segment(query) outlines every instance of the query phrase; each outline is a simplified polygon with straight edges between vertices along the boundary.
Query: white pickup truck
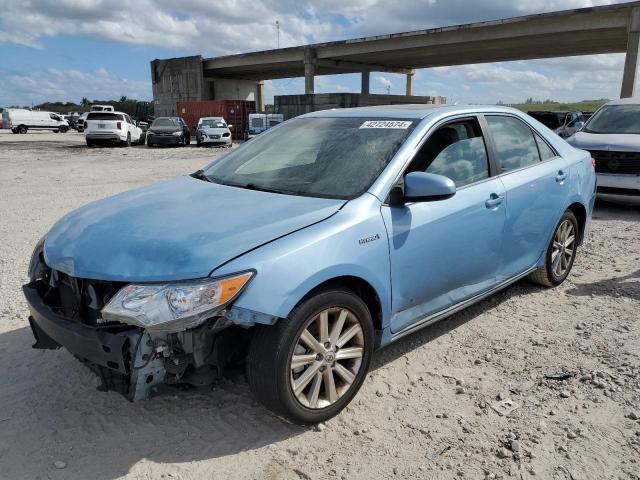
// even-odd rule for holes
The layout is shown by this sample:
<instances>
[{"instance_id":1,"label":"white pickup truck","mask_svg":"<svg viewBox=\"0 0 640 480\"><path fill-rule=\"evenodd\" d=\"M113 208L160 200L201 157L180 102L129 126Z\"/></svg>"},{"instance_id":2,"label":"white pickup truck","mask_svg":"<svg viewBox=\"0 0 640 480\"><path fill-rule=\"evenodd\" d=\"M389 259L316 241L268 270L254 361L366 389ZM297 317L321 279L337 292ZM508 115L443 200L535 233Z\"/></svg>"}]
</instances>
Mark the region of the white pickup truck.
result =
<instances>
[{"instance_id":1,"label":"white pickup truck","mask_svg":"<svg viewBox=\"0 0 640 480\"><path fill-rule=\"evenodd\" d=\"M84 123L84 129L86 144L90 147L102 142L107 143L115 143L125 146L129 146L133 143L144 143L144 135L142 131L128 115L122 112L100 111L89 112Z\"/></svg>"}]
</instances>

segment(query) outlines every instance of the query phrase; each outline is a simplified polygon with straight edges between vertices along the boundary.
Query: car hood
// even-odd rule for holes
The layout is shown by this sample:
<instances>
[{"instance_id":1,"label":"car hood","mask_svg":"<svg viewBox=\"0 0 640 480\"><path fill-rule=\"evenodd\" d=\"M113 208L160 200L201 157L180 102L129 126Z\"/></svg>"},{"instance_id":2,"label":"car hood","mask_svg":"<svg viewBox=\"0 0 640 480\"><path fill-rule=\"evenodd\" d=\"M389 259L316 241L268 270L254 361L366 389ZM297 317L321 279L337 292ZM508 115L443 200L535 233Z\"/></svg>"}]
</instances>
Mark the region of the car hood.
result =
<instances>
[{"instance_id":1,"label":"car hood","mask_svg":"<svg viewBox=\"0 0 640 480\"><path fill-rule=\"evenodd\" d=\"M185 176L134 190L92 203L68 214L55 224L46 236L44 254L47 265L74 277L115 281L136 282L191 279L207 276L214 269L232 259L273 240L328 218L340 209L345 201L269 193L215 184Z\"/></svg>"},{"instance_id":2,"label":"car hood","mask_svg":"<svg viewBox=\"0 0 640 480\"><path fill-rule=\"evenodd\" d=\"M214 134L221 135L228 132L229 132L228 128L213 128L207 127L209 128L201 128L199 129L207 135L216 135Z\"/></svg>"},{"instance_id":3,"label":"car hood","mask_svg":"<svg viewBox=\"0 0 640 480\"><path fill-rule=\"evenodd\" d=\"M161 127L155 126L157 127L153 127L148 130L152 133L165 133L182 132L182 128L181 127L171 126Z\"/></svg>"},{"instance_id":4,"label":"car hood","mask_svg":"<svg viewBox=\"0 0 640 480\"><path fill-rule=\"evenodd\" d=\"M640 151L640 135L636 134L593 134L585 132L578 132L566 140L574 147L587 150L622 151Z\"/></svg>"}]
</instances>

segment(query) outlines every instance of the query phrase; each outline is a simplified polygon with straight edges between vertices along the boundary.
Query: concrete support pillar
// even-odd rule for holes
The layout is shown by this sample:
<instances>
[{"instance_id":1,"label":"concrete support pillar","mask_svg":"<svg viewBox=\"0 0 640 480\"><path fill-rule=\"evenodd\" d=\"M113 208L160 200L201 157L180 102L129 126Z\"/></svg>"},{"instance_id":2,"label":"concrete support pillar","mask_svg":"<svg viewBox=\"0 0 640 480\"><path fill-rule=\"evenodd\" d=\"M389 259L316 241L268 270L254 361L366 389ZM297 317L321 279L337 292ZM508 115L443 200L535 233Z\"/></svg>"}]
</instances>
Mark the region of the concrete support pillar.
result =
<instances>
[{"instance_id":1,"label":"concrete support pillar","mask_svg":"<svg viewBox=\"0 0 640 480\"><path fill-rule=\"evenodd\" d=\"M410 72L406 74L406 93L404 93L408 96L412 96L413 95L414 85L414 79L415 73L412 69Z\"/></svg>"},{"instance_id":2,"label":"concrete support pillar","mask_svg":"<svg viewBox=\"0 0 640 480\"><path fill-rule=\"evenodd\" d=\"M638 57L640 45L640 8L634 8L632 12L628 29L628 35L627 46L621 91L621 98L629 98L634 96L636 80L636 75L638 64Z\"/></svg>"},{"instance_id":3,"label":"concrete support pillar","mask_svg":"<svg viewBox=\"0 0 640 480\"><path fill-rule=\"evenodd\" d=\"M368 71L363 71L361 74L361 94L369 94L370 92L370 72Z\"/></svg>"},{"instance_id":4,"label":"concrete support pillar","mask_svg":"<svg viewBox=\"0 0 640 480\"><path fill-rule=\"evenodd\" d=\"M256 82L256 107L257 111L262 112L264 112L265 108L264 91L264 82L263 80Z\"/></svg>"},{"instance_id":5,"label":"concrete support pillar","mask_svg":"<svg viewBox=\"0 0 640 480\"><path fill-rule=\"evenodd\" d=\"M305 94L314 94L314 78L316 73L317 67L317 58L315 50L308 48L304 51L305 83Z\"/></svg>"}]
</instances>

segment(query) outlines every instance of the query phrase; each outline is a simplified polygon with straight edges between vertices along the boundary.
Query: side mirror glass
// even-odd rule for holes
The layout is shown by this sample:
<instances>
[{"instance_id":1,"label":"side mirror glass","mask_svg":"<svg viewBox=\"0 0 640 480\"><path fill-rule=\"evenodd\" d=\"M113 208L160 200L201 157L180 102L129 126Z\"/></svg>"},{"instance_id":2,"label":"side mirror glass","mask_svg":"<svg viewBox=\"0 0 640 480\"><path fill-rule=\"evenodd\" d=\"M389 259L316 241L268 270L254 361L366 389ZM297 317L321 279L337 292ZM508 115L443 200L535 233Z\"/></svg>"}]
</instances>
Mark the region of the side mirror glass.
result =
<instances>
[{"instance_id":1,"label":"side mirror glass","mask_svg":"<svg viewBox=\"0 0 640 480\"><path fill-rule=\"evenodd\" d=\"M230 124L226 126L228 127L226 128L232 129L233 127L234 126Z\"/></svg>"},{"instance_id":2,"label":"side mirror glass","mask_svg":"<svg viewBox=\"0 0 640 480\"><path fill-rule=\"evenodd\" d=\"M577 121L574 126L575 126L576 130L577 131L581 130L584 126L585 122L581 121Z\"/></svg>"},{"instance_id":3,"label":"side mirror glass","mask_svg":"<svg viewBox=\"0 0 640 480\"><path fill-rule=\"evenodd\" d=\"M443 200L456 194L456 187L454 181L447 177L440 175L424 172L411 172L405 176L404 183L404 197L405 201L414 201L412 202Z\"/></svg>"}]
</instances>

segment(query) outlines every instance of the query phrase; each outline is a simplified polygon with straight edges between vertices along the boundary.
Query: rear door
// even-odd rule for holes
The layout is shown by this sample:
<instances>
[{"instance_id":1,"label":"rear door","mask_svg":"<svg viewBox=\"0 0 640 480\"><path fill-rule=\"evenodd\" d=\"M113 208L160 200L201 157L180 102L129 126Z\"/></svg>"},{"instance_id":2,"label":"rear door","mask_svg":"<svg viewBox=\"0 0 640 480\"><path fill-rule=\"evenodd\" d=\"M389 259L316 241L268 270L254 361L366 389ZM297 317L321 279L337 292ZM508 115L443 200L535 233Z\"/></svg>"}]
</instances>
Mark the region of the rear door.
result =
<instances>
[{"instance_id":1,"label":"rear door","mask_svg":"<svg viewBox=\"0 0 640 480\"><path fill-rule=\"evenodd\" d=\"M456 183L457 191L453 197L443 200L410 203L403 206L382 206L382 212L390 242L390 248L393 315L391 321L391 331L396 333L433 314L490 289L495 283L500 257L505 216L504 189L499 178L491 176L494 168L490 164L483 133L476 116L446 122L431 133L417 153L405 174L414 171L424 171L449 177Z\"/></svg>"},{"instance_id":2,"label":"rear door","mask_svg":"<svg viewBox=\"0 0 640 480\"><path fill-rule=\"evenodd\" d=\"M568 171L566 163L543 138L543 137L518 117L506 114L485 115L490 135L491 143L500 171L500 177L506 190L506 219L501 261L497 276L500 282L525 272L537 264L538 260L546 249L552 232L562 213L566 203Z\"/></svg>"}]
</instances>

